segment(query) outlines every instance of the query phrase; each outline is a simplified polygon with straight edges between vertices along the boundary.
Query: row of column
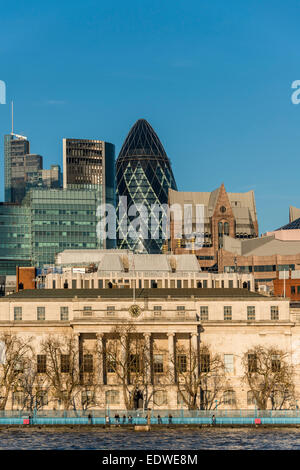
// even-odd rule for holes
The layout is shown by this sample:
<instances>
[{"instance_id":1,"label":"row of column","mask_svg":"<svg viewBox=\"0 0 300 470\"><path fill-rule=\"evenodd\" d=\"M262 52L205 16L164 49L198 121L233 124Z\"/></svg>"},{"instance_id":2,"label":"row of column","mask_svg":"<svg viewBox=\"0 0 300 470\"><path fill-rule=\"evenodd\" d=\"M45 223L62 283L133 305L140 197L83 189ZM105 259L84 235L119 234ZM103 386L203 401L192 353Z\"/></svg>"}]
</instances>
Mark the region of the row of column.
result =
<instances>
[{"instance_id":1,"label":"row of column","mask_svg":"<svg viewBox=\"0 0 300 470\"><path fill-rule=\"evenodd\" d=\"M175 378L174 366L175 360L175 332L170 332L172 333L167 333L168 341L169 364L170 376ZM146 345L146 350L148 355L146 363L147 364L146 373L146 379L149 384L151 381L151 362L152 364L151 355L151 333L142 333L145 339ZM104 384L104 365L103 356L99 355L97 359L97 368L99 376L98 378L100 384ZM197 351L198 345L198 333L191 333L191 346L194 351ZM97 333L96 335L97 341L101 351L105 350L104 349L103 342L104 337L104 333ZM122 353L125 361L126 351L124 347Z\"/></svg>"}]
</instances>

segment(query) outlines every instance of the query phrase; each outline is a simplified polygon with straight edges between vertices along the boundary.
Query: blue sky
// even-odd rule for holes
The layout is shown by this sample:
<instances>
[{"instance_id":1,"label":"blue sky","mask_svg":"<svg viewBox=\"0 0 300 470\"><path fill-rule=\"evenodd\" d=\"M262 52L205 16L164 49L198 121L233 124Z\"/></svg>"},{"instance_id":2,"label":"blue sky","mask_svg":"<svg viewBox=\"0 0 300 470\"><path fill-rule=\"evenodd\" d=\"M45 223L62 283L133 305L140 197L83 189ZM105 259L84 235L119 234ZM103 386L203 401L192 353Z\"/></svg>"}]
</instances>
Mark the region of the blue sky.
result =
<instances>
[{"instance_id":1,"label":"blue sky","mask_svg":"<svg viewBox=\"0 0 300 470\"><path fill-rule=\"evenodd\" d=\"M228 0L116 0L112 2L99 0L49 2L16 0L1 7L0 24L0 80L6 81L8 102L13 99L15 104L15 132L25 134L31 140L31 151L43 155L45 169L52 163L62 163L62 137L98 138L115 143L117 155L130 128L138 118L146 118L157 132L171 160L178 188L187 191L211 191L223 182L229 192L255 190L260 233L276 228L288 222L289 205L300 206L299 169L300 106L291 103L291 83L300 78L299 46L300 40L300 1ZM3 201L3 134L10 132L10 108L9 104L0 106L1 169L0 198Z\"/></svg>"}]
</instances>

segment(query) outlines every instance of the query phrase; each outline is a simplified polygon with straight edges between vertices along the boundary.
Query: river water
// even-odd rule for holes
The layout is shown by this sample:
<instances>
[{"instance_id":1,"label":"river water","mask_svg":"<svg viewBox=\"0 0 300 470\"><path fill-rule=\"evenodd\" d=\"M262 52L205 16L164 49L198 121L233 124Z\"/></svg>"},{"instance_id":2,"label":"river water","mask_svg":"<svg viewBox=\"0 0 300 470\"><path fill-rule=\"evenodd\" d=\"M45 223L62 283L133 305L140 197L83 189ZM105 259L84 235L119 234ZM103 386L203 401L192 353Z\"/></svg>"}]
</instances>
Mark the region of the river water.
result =
<instances>
[{"instance_id":1,"label":"river water","mask_svg":"<svg viewBox=\"0 0 300 470\"><path fill-rule=\"evenodd\" d=\"M156 430L149 432L135 432L131 430L110 430L95 429L90 431L70 430L49 430L29 429L25 431L17 429L0 429L0 449L18 450L56 450L126 450L130 449L135 450L139 449L146 450L194 450L211 449L232 450L285 449L300 449L300 428L291 429L184 429L178 430L174 429Z\"/></svg>"}]
</instances>

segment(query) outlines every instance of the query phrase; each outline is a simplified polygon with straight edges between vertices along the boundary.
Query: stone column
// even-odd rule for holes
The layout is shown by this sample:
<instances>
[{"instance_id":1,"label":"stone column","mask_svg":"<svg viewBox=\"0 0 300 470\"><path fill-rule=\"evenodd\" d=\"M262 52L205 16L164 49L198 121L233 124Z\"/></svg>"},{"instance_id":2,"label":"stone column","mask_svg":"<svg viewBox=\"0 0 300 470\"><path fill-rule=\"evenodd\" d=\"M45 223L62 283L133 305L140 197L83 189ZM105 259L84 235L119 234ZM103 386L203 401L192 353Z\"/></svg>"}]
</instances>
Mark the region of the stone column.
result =
<instances>
[{"instance_id":1,"label":"stone column","mask_svg":"<svg viewBox=\"0 0 300 470\"><path fill-rule=\"evenodd\" d=\"M151 333L144 333L145 343L145 368L146 366L145 375L146 381L150 386L152 383L152 364L151 345Z\"/></svg>"},{"instance_id":2,"label":"stone column","mask_svg":"<svg viewBox=\"0 0 300 470\"><path fill-rule=\"evenodd\" d=\"M196 372L198 376L199 374L199 365L200 367L199 360L198 341L198 337L197 333L191 333L191 345L192 363L194 362L192 358L194 357L197 358L196 363Z\"/></svg>"},{"instance_id":3,"label":"stone column","mask_svg":"<svg viewBox=\"0 0 300 470\"><path fill-rule=\"evenodd\" d=\"M176 382L175 363L176 358L175 357L175 350L174 346L175 338L175 333L169 333L167 334L168 338L168 342L169 360L169 366L170 376L172 383L175 383Z\"/></svg>"},{"instance_id":4,"label":"stone column","mask_svg":"<svg viewBox=\"0 0 300 470\"><path fill-rule=\"evenodd\" d=\"M104 353L103 342L103 338L104 334L102 333L98 333L96 334L97 342L97 346L96 350L97 356L97 370L98 380L100 385L103 385L104 381L104 373L103 375L104 369L103 364L104 360L103 353Z\"/></svg>"}]
</instances>

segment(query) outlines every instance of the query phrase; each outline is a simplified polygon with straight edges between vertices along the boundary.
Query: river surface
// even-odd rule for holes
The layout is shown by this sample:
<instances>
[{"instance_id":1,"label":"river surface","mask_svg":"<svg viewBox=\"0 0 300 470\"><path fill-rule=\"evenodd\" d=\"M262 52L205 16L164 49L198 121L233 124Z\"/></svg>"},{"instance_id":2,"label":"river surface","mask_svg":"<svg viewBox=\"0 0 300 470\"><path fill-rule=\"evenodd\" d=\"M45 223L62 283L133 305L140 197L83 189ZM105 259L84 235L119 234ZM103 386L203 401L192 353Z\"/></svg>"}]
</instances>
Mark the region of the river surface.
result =
<instances>
[{"instance_id":1,"label":"river surface","mask_svg":"<svg viewBox=\"0 0 300 470\"><path fill-rule=\"evenodd\" d=\"M146 450L199 450L204 449L237 450L251 450L260 449L264 450L293 449L300 449L300 428L291 429L219 429L206 429L156 430L149 432L135 432L131 430L113 430L113 431L97 429L89 431L73 430L20 430L14 429L0 430L0 449L18 450L107 450L126 450L130 449L135 450L139 449Z\"/></svg>"}]
</instances>

